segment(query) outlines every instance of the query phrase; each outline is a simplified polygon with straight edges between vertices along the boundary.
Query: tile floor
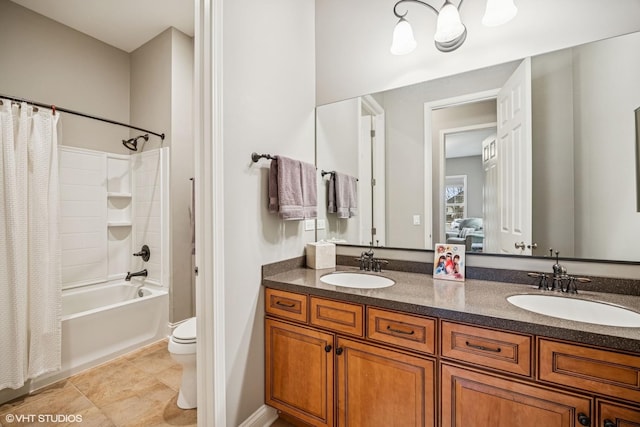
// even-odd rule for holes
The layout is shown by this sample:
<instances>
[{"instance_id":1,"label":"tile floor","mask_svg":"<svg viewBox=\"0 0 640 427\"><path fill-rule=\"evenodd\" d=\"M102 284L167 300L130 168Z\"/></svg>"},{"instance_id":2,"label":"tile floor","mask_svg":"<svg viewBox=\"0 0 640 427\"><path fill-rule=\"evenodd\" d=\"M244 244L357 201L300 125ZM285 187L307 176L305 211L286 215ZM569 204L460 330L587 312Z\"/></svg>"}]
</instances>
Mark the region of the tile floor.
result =
<instances>
[{"instance_id":1,"label":"tile floor","mask_svg":"<svg viewBox=\"0 0 640 427\"><path fill-rule=\"evenodd\" d=\"M176 403L181 377L181 366L172 360L167 349L167 341L163 340L119 357L103 365L93 368L51 385L30 395L19 398L0 406L0 426L105 427L125 427L196 426L196 410L182 410L177 407ZM83 422L77 422L81 416Z\"/></svg>"}]
</instances>

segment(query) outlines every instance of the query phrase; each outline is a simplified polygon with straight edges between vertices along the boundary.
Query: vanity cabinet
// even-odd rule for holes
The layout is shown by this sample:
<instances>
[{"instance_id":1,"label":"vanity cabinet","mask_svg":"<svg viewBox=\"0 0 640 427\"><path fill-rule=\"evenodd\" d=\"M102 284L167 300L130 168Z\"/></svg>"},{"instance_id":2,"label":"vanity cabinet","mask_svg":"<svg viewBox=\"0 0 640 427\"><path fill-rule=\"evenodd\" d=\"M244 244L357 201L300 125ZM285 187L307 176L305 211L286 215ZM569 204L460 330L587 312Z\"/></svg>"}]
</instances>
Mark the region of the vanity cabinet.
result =
<instances>
[{"instance_id":1,"label":"vanity cabinet","mask_svg":"<svg viewBox=\"0 0 640 427\"><path fill-rule=\"evenodd\" d=\"M436 391L435 384L436 362L433 358L409 353L400 349L365 340L364 305L308 296L308 320L301 315L307 305L304 295L284 292L268 288L266 292L265 349L266 403L311 426L368 427L435 427ZM406 324L389 320L392 333L412 336L411 328L421 322L421 317L413 316L413 320ZM429 342L435 343L435 327L430 329Z\"/></svg>"},{"instance_id":2,"label":"vanity cabinet","mask_svg":"<svg viewBox=\"0 0 640 427\"><path fill-rule=\"evenodd\" d=\"M470 427L502 426L601 427L640 427L640 353L620 352L517 332L502 330L349 302L266 288L266 403L311 426L363 427L415 426Z\"/></svg>"},{"instance_id":3,"label":"vanity cabinet","mask_svg":"<svg viewBox=\"0 0 640 427\"><path fill-rule=\"evenodd\" d=\"M635 408L622 404L598 400L597 411L598 414L595 426L600 427L635 427L640 426L640 408Z\"/></svg>"},{"instance_id":4,"label":"vanity cabinet","mask_svg":"<svg viewBox=\"0 0 640 427\"><path fill-rule=\"evenodd\" d=\"M591 426L592 400L587 397L502 377L443 363L441 367L441 402L442 408L441 425L461 427L510 427L514 426L525 427L558 427Z\"/></svg>"},{"instance_id":5,"label":"vanity cabinet","mask_svg":"<svg viewBox=\"0 0 640 427\"><path fill-rule=\"evenodd\" d=\"M391 349L345 338L338 337L336 352L337 374L337 427L403 427L418 426L433 427L435 419L435 395L434 391L435 363L433 359L425 358Z\"/></svg>"},{"instance_id":6,"label":"vanity cabinet","mask_svg":"<svg viewBox=\"0 0 640 427\"><path fill-rule=\"evenodd\" d=\"M333 426L334 404L333 394L334 390L334 335L329 333L268 318L265 322L266 398L266 403L313 426Z\"/></svg>"}]
</instances>

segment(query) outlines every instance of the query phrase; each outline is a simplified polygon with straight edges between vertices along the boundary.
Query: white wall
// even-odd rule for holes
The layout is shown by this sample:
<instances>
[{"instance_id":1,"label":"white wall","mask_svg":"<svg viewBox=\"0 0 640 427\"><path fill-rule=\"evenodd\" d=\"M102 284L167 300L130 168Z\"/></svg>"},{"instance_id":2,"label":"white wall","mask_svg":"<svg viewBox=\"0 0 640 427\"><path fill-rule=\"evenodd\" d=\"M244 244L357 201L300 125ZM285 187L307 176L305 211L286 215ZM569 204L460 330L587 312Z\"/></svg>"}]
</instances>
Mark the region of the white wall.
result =
<instances>
[{"instance_id":1,"label":"white wall","mask_svg":"<svg viewBox=\"0 0 640 427\"><path fill-rule=\"evenodd\" d=\"M575 181L583 184L576 190L575 211L583 213L575 225L576 255L587 258L638 260L638 251L636 237L640 235L640 214L636 213L635 136L634 110L640 105L640 86L637 81L640 74L640 33L625 37L607 40L574 50L573 90L582 97L574 104L574 134L577 142L575 157ZM592 172L601 168L603 164L606 170L606 179ZM611 128L607 123L619 122L622 117L622 125ZM609 235L621 236L612 240Z\"/></svg>"},{"instance_id":2,"label":"white wall","mask_svg":"<svg viewBox=\"0 0 640 427\"><path fill-rule=\"evenodd\" d=\"M193 39L174 28L169 28L131 53L131 122L141 127L165 134L164 142L158 137L151 135L149 141L145 143L145 151L157 147L170 147L170 214L171 228L170 283L172 291L170 295L170 322L175 323L194 315L193 298L191 249L192 235L190 222L191 188L190 178L194 176L193 151L193 121L192 117L193 81ZM131 130L131 137L138 136L142 132Z\"/></svg>"},{"instance_id":3,"label":"white wall","mask_svg":"<svg viewBox=\"0 0 640 427\"><path fill-rule=\"evenodd\" d=\"M532 58L532 153L533 158L532 183L532 223L533 241L539 245L535 255L548 255L549 248L559 251L562 257L576 257L574 243L574 153L573 114L573 69L571 48L558 51Z\"/></svg>"},{"instance_id":4,"label":"white wall","mask_svg":"<svg viewBox=\"0 0 640 427\"><path fill-rule=\"evenodd\" d=\"M44 17L7 0L0 0L0 94L8 95L43 103L52 103L64 108L127 123L129 119L129 54ZM122 139L128 138L129 132L127 128L67 114L62 113L59 125L62 131L60 144L122 154L129 152L121 143Z\"/></svg>"},{"instance_id":5,"label":"white wall","mask_svg":"<svg viewBox=\"0 0 640 427\"><path fill-rule=\"evenodd\" d=\"M264 404L264 325L263 290L261 284L261 264L303 255L304 243L314 240L314 232L305 232L301 221L285 222L267 211L267 185L268 159L253 165L250 158L251 152L278 154L314 163L314 80L314 2L310 0L237 1L229 0L223 3L223 114L224 192L225 332L227 426L236 427Z\"/></svg>"},{"instance_id":6,"label":"white wall","mask_svg":"<svg viewBox=\"0 0 640 427\"><path fill-rule=\"evenodd\" d=\"M598 0L552 0L516 1L519 12L515 19L504 26L493 28L483 27L480 21L486 3L482 1L466 1L461 8L461 15L469 34L464 45L454 52L441 53L432 45L435 26L435 15L425 7L415 4L400 9L400 13L408 10L407 20L412 24L418 47L413 53L401 57L389 54L392 33L397 20L392 11L394 3L384 0L323 0L316 3L316 19L317 101L319 105L340 100L502 63L612 36L640 30L640 2L633 0L619 0L614 3Z\"/></svg>"}]
</instances>

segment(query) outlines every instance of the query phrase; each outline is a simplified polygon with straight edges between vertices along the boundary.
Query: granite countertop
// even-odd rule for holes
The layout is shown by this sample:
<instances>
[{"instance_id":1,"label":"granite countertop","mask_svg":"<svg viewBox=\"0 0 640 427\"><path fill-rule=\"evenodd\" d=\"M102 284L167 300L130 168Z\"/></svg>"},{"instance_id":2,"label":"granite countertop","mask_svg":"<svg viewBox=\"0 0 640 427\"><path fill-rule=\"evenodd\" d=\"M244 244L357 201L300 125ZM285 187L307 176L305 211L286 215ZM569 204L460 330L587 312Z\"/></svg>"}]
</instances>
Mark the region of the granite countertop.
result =
<instances>
[{"instance_id":1,"label":"granite countertop","mask_svg":"<svg viewBox=\"0 0 640 427\"><path fill-rule=\"evenodd\" d=\"M576 298L601 301L624 306L640 313L640 297L636 296L580 291L578 295L567 296L558 292L539 291L536 286L468 279L464 282L433 279L432 275L387 270L377 274L393 279L396 283L391 287L379 289L357 289L324 284L319 277L337 270L360 272L357 268L339 266L335 268L317 270L305 268L295 268L263 278L263 285L272 288L365 304L422 315L435 316L440 318L535 335L568 340L581 343L640 353L640 328L605 326L556 318L538 314L516 307L505 300L508 296L526 293L555 295L561 298Z\"/></svg>"}]
</instances>

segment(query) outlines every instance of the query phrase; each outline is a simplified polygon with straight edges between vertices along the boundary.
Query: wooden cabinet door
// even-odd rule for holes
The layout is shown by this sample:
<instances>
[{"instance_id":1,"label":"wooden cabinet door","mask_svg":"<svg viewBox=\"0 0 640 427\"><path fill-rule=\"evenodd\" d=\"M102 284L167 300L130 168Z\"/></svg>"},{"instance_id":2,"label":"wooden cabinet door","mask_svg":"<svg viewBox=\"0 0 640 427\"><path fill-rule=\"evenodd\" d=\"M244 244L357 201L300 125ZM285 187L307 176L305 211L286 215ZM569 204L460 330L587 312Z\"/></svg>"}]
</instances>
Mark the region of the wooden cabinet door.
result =
<instances>
[{"instance_id":1,"label":"wooden cabinet door","mask_svg":"<svg viewBox=\"0 0 640 427\"><path fill-rule=\"evenodd\" d=\"M592 400L582 396L522 382L490 375L453 366L441 364L442 408L442 427L514 427L558 427L591 426Z\"/></svg>"},{"instance_id":2,"label":"wooden cabinet door","mask_svg":"<svg viewBox=\"0 0 640 427\"><path fill-rule=\"evenodd\" d=\"M640 407L634 407L610 402L600 401L598 403L598 421L595 425L598 427L636 427L640 426Z\"/></svg>"},{"instance_id":3,"label":"wooden cabinet door","mask_svg":"<svg viewBox=\"0 0 640 427\"><path fill-rule=\"evenodd\" d=\"M334 354L333 350L334 336L328 333L271 319L265 319L265 343L266 403L296 417L312 426L334 426Z\"/></svg>"},{"instance_id":4,"label":"wooden cabinet door","mask_svg":"<svg viewBox=\"0 0 640 427\"><path fill-rule=\"evenodd\" d=\"M435 362L430 359L418 357L339 337L336 350L337 388L338 397L337 416L339 427L401 427L426 426L431 427L435 425Z\"/></svg>"}]
</instances>

